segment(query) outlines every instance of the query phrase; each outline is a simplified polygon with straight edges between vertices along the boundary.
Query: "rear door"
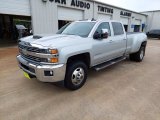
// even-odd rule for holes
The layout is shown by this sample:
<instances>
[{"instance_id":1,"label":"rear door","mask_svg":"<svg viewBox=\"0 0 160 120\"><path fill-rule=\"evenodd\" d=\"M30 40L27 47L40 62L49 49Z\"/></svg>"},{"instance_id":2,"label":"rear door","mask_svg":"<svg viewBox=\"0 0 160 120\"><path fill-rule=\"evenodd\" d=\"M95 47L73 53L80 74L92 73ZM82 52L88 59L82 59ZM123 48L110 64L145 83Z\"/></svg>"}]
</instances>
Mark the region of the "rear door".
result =
<instances>
[{"instance_id":1,"label":"rear door","mask_svg":"<svg viewBox=\"0 0 160 120\"><path fill-rule=\"evenodd\" d=\"M110 44L112 47L112 58L115 58L123 56L126 50L126 46L127 42L126 33L124 32L124 28L122 24L119 22L111 22L112 26L113 34L113 38L111 42L110 40L111 44Z\"/></svg>"}]
</instances>

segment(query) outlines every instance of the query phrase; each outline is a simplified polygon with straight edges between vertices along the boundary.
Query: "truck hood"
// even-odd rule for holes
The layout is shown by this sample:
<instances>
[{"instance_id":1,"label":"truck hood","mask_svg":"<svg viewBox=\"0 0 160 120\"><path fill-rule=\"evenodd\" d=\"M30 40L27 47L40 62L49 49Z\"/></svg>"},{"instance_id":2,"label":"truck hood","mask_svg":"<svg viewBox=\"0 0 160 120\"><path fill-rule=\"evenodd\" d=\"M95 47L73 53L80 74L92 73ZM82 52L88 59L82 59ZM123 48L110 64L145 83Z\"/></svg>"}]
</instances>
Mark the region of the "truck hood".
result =
<instances>
[{"instance_id":1,"label":"truck hood","mask_svg":"<svg viewBox=\"0 0 160 120\"><path fill-rule=\"evenodd\" d=\"M33 46L39 45L44 47L51 48L60 48L68 46L83 44L85 43L85 44L89 42L89 40L85 38L79 37L81 36L69 35L61 35L55 34L57 35L40 35L36 36L39 38L35 38L32 36L26 37L19 40L21 41L29 43Z\"/></svg>"}]
</instances>

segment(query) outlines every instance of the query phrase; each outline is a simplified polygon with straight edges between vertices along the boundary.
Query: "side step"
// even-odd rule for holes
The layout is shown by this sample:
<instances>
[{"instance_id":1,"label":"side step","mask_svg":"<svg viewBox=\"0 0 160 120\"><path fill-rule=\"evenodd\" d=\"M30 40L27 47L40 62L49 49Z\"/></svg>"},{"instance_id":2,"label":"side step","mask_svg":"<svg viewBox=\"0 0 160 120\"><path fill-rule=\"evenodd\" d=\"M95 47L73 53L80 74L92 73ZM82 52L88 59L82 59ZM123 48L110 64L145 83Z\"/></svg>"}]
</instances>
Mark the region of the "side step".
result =
<instances>
[{"instance_id":1,"label":"side step","mask_svg":"<svg viewBox=\"0 0 160 120\"><path fill-rule=\"evenodd\" d=\"M108 67L112 65L122 61L126 59L126 57L119 57L121 58L117 58L113 60L100 64L92 68L95 69L97 71L99 71Z\"/></svg>"}]
</instances>

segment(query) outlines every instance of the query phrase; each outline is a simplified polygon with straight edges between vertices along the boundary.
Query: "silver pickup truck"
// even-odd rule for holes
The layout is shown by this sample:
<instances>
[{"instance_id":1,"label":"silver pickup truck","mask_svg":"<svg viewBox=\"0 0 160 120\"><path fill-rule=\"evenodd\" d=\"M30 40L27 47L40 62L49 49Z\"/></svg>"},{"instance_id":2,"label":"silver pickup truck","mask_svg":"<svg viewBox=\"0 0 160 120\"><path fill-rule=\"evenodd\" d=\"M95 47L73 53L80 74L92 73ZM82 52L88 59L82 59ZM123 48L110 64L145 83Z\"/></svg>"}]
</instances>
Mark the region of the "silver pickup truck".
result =
<instances>
[{"instance_id":1,"label":"silver pickup truck","mask_svg":"<svg viewBox=\"0 0 160 120\"><path fill-rule=\"evenodd\" d=\"M19 51L20 53L17 57L18 62L20 68L24 71L24 75L28 78L32 78L35 77L39 80L43 82L55 82L64 81L64 86L70 90L74 90L78 89L82 87L86 81L87 77L87 72L89 68L96 69L94 70L98 71L107 67L123 60L129 55L130 60L140 62L143 60L145 54L145 50L147 42L147 36L143 33L126 33L124 29L123 24L117 21L87 20L85 21L78 21L68 24L60 29L55 35L36 35L23 38L19 40Z\"/></svg>"}]
</instances>

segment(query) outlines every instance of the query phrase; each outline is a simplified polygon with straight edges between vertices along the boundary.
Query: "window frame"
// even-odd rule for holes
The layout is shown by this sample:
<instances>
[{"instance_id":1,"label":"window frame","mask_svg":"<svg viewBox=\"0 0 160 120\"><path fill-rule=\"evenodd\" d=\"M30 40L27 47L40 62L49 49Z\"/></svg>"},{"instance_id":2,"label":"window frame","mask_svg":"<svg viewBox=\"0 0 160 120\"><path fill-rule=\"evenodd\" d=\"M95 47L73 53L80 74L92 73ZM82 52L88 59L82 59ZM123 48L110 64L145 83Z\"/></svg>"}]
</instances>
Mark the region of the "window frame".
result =
<instances>
[{"instance_id":1,"label":"window frame","mask_svg":"<svg viewBox=\"0 0 160 120\"><path fill-rule=\"evenodd\" d=\"M109 22L100 22L102 23L98 24L95 30L93 35L94 35L101 24L106 23L108 24L109 28L110 29L106 28L110 31L108 35L109 36L113 35L112 34L111 27ZM104 27L104 29L105 29L105 28Z\"/></svg>"}]
</instances>

